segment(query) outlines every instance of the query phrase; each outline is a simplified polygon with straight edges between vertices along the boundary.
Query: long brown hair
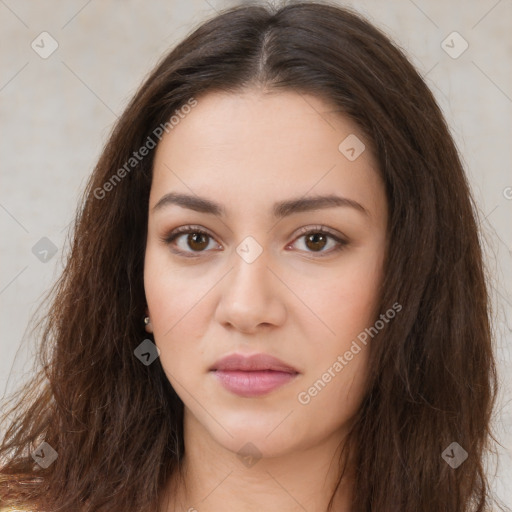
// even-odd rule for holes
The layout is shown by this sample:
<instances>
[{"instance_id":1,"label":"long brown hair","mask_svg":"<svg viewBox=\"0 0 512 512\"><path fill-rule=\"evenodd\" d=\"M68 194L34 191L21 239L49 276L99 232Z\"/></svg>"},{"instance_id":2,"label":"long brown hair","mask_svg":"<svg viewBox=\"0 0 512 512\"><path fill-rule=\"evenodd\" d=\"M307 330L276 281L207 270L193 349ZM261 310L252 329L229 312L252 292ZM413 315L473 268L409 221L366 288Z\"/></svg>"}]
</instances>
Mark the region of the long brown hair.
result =
<instances>
[{"instance_id":1,"label":"long brown hair","mask_svg":"<svg viewBox=\"0 0 512 512\"><path fill-rule=\"evenodd\" d=\"M489 510L491 500L483 462L491 441L490 421L496 394L496 374L493 356L488 297L474 203L454 142L432 93L404 55L383 33L352 11L325 3L296 2L279 7L245 6L227 10L202 25L161 60L120 117L91 176L78 209L70 253L64 271L53 289L40 340L41 367L37 376L12 398L3 420L8 423L1 446L0 503L49 511L155 511L163 487L183 459L183 405L164 374L159 359L147 367L134 356L134 350L145 339L143 267L154 150L134 165L126 165L160 125L171 129L170 117L191 100L213 90L233 92L256 85L317 95L336 104L342 113L354 119L371 142L385 185L389 208L389 240L380 310L388 310L397 300L403 307L399 317L371 341L369 387L348 439L357 475L352 511L460 512ZM31 453L43 440L56 450L58 458L46 469L37 464ZM455 441L469 455L456 469L441 454Z\"/></svg>"}]
</instances>

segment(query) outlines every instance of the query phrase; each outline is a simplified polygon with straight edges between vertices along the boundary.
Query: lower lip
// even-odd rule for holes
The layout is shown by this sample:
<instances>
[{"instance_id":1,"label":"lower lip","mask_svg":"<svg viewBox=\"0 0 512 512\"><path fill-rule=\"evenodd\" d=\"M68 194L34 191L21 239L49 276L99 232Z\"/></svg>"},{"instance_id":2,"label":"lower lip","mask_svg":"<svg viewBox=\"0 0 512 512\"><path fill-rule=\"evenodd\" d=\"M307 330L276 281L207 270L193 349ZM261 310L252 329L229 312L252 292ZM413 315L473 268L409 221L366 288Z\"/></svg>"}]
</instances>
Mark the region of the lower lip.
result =
<instances>
[{"instance_id":1,"label":"lower lip","mask_svg":"<svg viewBox=\"0 0 512 512\"><path fill-rule=\"evenodd\" d=\"M237 395L245 397L253 397L265 395L289 382L299 374L276 371L220 371L218 370L213 372L223 386L229 391Z\"/></svg>"}]
</instances>

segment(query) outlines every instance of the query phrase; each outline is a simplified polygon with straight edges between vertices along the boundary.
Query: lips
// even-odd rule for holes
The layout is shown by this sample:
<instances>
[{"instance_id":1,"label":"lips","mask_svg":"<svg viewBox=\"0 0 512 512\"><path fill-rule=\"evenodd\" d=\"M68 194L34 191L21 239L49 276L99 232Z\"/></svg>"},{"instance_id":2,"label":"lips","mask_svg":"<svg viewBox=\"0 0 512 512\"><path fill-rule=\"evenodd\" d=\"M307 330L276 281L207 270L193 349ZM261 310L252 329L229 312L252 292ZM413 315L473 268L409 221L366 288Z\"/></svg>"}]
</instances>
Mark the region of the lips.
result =
<instances>
[{"instance_id":1,"label":"lips","mask_svg":"<svg viewBox=\"0 0 512 512\"><path fill-rule=\"evenodd\" d=\"M238 354L233 354L220 360L209 369L226 390L241 397L256 397L265 395L289 382L297 377L299 373L297 369L272 356L265 354L257 354L250 356L245 356Z\"/></svg>"},{"instance_id":2,"label":"lips","mask_svg":"<svg viewBox=\"0 0 512 512\"><path fill-rule=\"evenodd\" d=\"M267 370L294 374L299 373L295 368L272 356L265 354L257 354L249 356L245 356L238 354L232 354L216 362L210 369L210 371L232 371L236 370L248 372L255 371L262 371Z\"/></svg>"}]
</instances>

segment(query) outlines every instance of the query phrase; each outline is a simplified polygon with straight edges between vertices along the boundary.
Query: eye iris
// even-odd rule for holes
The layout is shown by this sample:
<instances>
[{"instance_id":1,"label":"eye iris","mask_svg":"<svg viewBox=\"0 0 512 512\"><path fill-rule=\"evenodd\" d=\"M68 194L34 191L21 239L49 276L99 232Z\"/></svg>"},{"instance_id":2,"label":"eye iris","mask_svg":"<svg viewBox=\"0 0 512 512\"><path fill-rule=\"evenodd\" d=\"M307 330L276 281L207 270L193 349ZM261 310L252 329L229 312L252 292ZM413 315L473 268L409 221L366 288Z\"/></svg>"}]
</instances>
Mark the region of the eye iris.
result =
<instances>
[{"instance_id":1,"label":"eye iris","mask_svg":"<svg viewBox=\"0 0 512 512\"><path fill-rule=\"evenodd\" d=\"M314 250L317 249L323 249L325 246L327 236L321 233L315 233L313 234L307 235L306 240L306 244L309 248ZM323 243L324 244L320 247L316 246L318 245L313 245L313 247L310 246L310 242L314 243L312 244L317 244L319 239L322 239Z\"/></svg>"},{"instance_id":2,"label":"eye iris","mask_svg":"<svg viewBox=\"0 0 512 512\"><path fill-rule=\"evenodd\" d=\"M187 238L187 242L192 249L202 250L202 249L206 248L208 244L207 237L209 236L203 233L191 233L193 234L189 234ZM194 247L191 243L196 244L194 243L199 243L199 247ZM199 242L196 240L200 239L201 241Z\"/></svg>"}]
</instances>

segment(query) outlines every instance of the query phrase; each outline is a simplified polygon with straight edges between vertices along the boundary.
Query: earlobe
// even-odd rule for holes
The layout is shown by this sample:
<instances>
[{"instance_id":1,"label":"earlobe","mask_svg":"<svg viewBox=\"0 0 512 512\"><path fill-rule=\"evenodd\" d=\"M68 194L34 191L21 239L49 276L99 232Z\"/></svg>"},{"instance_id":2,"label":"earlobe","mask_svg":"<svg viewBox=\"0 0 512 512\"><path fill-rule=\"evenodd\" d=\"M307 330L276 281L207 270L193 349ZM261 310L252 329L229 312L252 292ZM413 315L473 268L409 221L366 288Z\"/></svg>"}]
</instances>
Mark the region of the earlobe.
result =
<instances>
[{"instance_id":1,"label":"earlobe","mask_svg":"<svg viewBox=\"0 0 512 512\"><path fill-rule=\"evenodd\" d=\"M146 332L151 333L153 333L153 330L150 318L147 314L144 318L144 323Z\"/></svg>"}]
</instances>

